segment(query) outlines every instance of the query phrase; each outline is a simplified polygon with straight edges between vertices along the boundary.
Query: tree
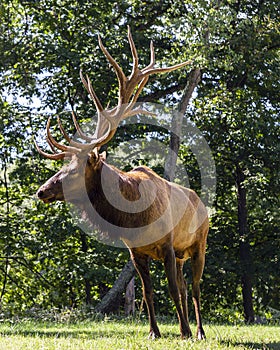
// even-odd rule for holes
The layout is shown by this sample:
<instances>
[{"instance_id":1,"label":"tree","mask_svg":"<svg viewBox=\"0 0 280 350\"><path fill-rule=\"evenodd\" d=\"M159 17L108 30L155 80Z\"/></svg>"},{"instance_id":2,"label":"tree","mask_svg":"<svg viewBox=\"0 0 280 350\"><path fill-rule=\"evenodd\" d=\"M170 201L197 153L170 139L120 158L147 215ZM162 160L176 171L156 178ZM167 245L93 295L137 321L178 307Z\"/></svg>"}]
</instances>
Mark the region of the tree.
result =
<instances>
[{"instance_id":1,"label":"tree","mask_svg":"<svg viewBox=\"0 0 280 350\"><path fill-rule=\"evenodd\" d=\"M250 226L254 226L249 207L252 208L252 203L246 204L248 200L252 200L256 188L247 185L253 178L258 181L269 181L270 175L267 168L259 169L256 165L263 162L275 166L275 157L267 143L268 138L276 146L275 134L278 127L276 116L279 109L279 102L269 93L270 87L280 84L274 73L279 71L279 34L279 25L274 15L270 16L273 7L278 12L280 7L275 4L249 2L245 5L239 2L227 5L220 3L219 10L219 18L215 18L215 7L213 7L207 22L210 28L210 37L208 38L209 60L213 62L217 61L217 65L213 64L208 69L196 102L198 122L201 117L201 127L210 131L208 139L212 149L216 149L216 161L222 172L217 176L227 177L229 181L220 184L221 189L224 194L222 199L218 193L218 201L223 200L216 206L221 206L229 194L229 189L235 186L237 194L237 218L236 229L239 233L236 237L239 246L240 262L240 278L242 282L242 289L245 318L249 323L254 319L252 283L257 278L254 274L254 265L258 258L254 252L254 263L252 263L250 251L255 244L254 233ZM200 110L199 105L208 106ZM266 71L274 72L267 76ZM263 185L259 182L259 190ZM218 37L222 31L223 36ZM276 187L272 186L272 192ZM270 155L267 154L268 148Z\"/></svg>"}]
</instances>

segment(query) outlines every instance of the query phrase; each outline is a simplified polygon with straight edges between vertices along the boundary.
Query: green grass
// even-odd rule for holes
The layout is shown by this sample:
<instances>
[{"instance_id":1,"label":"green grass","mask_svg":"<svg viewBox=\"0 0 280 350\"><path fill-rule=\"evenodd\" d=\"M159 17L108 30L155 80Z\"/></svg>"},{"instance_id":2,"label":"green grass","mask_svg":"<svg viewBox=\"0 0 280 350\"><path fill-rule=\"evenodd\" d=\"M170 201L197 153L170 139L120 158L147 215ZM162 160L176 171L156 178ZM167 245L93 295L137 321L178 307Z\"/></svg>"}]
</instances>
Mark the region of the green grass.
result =
<instances>
[{"instance_id":1,"label":"green grass","mask_svg":"<svg viewBox=\"0 0 280 350\"><path fill-rule=\"evenodd\" d=\"M89 350L93 349L104 350L133 350L158 350L173 349L171 350L194 349L208 350L217 349L271 349L280 350L280 327L264 325L245 326L205 325L205 330L207 337L207 341L196 341L195 339L181 340L179 336L179 328L177 323L158 323L162 334L162 339L153 340L147 339L148 329L147 321L129 320L104 319L99 321L85 321L74 323L60 323L29 320L25 320L14 322L3 322L0 326L0 350L26 350L24 349L41 350ZM192 324L192 329L195 334L195 326Z\"/></svg>"}]
</instances>

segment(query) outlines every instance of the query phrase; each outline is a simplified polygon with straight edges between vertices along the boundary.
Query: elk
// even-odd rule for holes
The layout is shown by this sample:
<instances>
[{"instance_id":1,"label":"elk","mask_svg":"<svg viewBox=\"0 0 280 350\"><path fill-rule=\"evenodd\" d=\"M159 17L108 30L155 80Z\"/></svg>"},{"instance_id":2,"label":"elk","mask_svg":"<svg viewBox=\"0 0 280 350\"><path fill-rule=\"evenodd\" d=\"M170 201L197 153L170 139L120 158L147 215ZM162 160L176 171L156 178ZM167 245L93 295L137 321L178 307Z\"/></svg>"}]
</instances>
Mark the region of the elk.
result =
<instances>
[{"instance_id":1,"label":"elk","mask_svg":"<svg viewBox=\"0 0 280 350\"><path fill-rule=\"evenodd\" d=\"M57 142L50 132L51 121L49 117L46 128L47 140L53 153L44 152L35 141L38 152L43 156L53 160L66 159L70 161L36 191L38 198L47 204L56 201L67 201L81 209L83 216L97 226L101 232L107 232L112 239L121 239L129 250L133 262L142 282L143 297L147 306L150 328L149 336L153 338L161 336L156 320L153 302L153 289L149 269L149 263L151 259L161 260L164 264L170 295L176 307L182 338L191 337L192 333L189 324L188 315L186 283L183 274L183 267L186 260L191 259L192 273L192 294L197 324L197 339L204 339L205 335L202 325L200 306L200 280L204 269L206 242L208 230L208 218L205 206L194 191L163 179L146 166L137 167L126 173L107 163L105 153L100 151L101 146L106 144L112 139L120 122L128 117L145 112L137 106L136 102L150 75L169 72L182 67L190 62L184 62L167 68L154 68L155 58L153 43L150 44L151 57L149 65L142 69L138 68L138 53L128 27L128 39L133 59L132 74L127 78L119 65L104 46L99 35L99 46L114 69L119 83L118 102L116 107L104 109L93 88L89 78L81 73L81 79L96 107L98 121L94 135L90 137L83 132L73 111L72 116L80 141L73 141L65 131L58 117L58 126L69 145ZM119 208L112 204L111 198L127 203L125 207Z\"/></svg>"}]
</instances>

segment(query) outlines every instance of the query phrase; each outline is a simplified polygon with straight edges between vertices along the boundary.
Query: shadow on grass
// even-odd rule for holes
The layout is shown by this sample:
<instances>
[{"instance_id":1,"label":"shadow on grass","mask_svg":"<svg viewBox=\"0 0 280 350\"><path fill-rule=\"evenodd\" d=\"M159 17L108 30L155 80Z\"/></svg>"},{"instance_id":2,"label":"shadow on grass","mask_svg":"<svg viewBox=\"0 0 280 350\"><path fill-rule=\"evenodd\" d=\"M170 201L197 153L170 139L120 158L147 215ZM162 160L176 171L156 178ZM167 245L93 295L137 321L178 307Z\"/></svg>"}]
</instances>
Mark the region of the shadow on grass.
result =
<instances>
[{"instance_id":1,"label":"shadow on grass","mask_svg":"<svg viewBox=\"0 0 280 350\"><path fill-rule=\"evenodd\" d=\"M116 335L120 336L120 331L115 330L105 331L99 331L101 330L96 331L94 330L60 330L56 331L50 330L8 330L0 331L0 336L17 336L30 337L53 338L75 338L80 339L78 338L88 339L99 338L99 337L103 338L107 336L112 338ZM125 336L133 336L133 332L126 332Z\"/></svg>"},{"instance_id":2,"label":"shadow on grass","mask_svg":"<svg viewBox=\"0 0 280 350\"><path fill-rule=\"evenodd\" d=\"M47 323L43 325L29 324L25 325L20 323L0 326L0 337L7 337L12 336L48 338L58 338L89 339L95 339L108 337L113 339L121 336L129 338L142 337L148 339L149 331L149 326L145 323L140 323L126 327L122 322L117 326L113 321L112 328L109 322L104 323L104 327L100 324L96 327L87 324L83 325L77 325L73 324L65 325L65 324L54 326L52 324L48 325ZM180 338L179 331L178 329L178 333L168 332L162 336L165 338Z\"/></svg>"},{"instance_id":3,"label":"shadow on grass","mask_svg":"<svg viewBox=\"0 0 280 350\"><path fill-rule=\"evenodd\" d=\"M123 337L143 337L143 339L148 337L148 333L147 329L144 330L130 331L127 329L126 331L121 331L117 329L104 330L100 329L99 330L91 329L68 329L55 330L41 329L37 329L32 330L22 329L15 328L15 329L0 330L0 336L18 336L29 337L52 338L61 338L88 339L95 339L107 337L111 337L113 342L114 337L119 337L121 332L123 332ZM241 346L245 349L256 350L280 350L280 342L272 342L268 343L254 342L245 341L241 342L237 340L227 339L229 340L221 340L217 342L226 348L230 346L237 347ZM179 334L171 332L167 332L162 334L162 338L176 339L180 339Z\"/></svg>"},{"instance_id":4,"label":"shadow on grass","mask_svg":"<svg viewBox=\"0 0 280 350\"><path fill-rule=\"evenodd\" d=\"M67 329L56 330L40 329L29 330L25 329L14 329L0 330L0 336L16 336L29 337L52 338L61 338L67 339L71 338L76 339L95 339L107 337L112 339L114 342L114 338L118 337L122 334L123 337L130 337L132 338L137 337L141 337L148 340L149 331L148 326L144 329L138 329L135 331L127 329L128 330L109 329L111 330L101 329L96 330L94 329L76 329L78 330L71 329L67 330ZM178 333L174 332L170 332L162 333L162 339L177 340L181 340L179 330ZM196 340L191 338L188 340Z\"/></svg>"},{"instance_id":5,"label":"shadow on grass","mask_svg":"<svg viewBox=\"0 0 280 350\"><path fill-rule=\"evenodd\" d=\"M236 346L241 346L245 348L243 349L260 350L280 350L280 342L263 343L253 342L245 342L247 341L242 342L229 340L230 341L223 341L223 340L219 342L221 345L225 345L227 347L230 345L235 347Z\"/></svg>"}]
</instances>

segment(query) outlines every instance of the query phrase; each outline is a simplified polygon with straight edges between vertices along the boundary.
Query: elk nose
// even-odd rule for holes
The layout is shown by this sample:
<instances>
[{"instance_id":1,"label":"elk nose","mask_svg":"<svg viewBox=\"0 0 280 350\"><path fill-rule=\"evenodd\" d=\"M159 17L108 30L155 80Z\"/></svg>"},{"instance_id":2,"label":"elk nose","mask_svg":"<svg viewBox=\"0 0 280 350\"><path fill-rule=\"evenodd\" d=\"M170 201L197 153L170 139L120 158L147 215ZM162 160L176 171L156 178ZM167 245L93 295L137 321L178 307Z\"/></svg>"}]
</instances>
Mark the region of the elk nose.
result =
<instances>
[{"instance_id":1,"label":"elk nose","mask_svg":"<svg viewBox=\"0 0 280 350\"><path fill-rule=\"evenodd\" d=\"M38 190L37 195L37 196L40 200L44 195L44 191L42 190Z\"/></svg>"}]
</instances>

